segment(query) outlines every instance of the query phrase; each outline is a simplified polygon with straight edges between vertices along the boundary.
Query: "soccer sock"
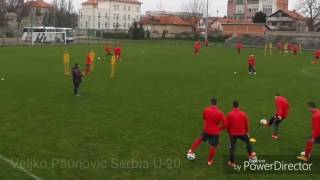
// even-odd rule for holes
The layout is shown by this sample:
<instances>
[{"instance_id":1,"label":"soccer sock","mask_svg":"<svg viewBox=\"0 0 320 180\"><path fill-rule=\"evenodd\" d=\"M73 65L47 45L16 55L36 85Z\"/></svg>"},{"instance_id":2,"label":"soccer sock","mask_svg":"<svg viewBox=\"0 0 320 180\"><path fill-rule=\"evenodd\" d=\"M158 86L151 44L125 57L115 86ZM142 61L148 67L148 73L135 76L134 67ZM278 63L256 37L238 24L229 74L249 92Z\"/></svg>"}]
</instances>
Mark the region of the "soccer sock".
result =
<instances>
[{"instance_id":1,"label":"soccer sock","mask_svg":"<svg viewBox=\"0 0 320 180\"><path fill-rule=\"evenodd\" d=\"M191 150L193 152L195 152L195 151L199 146L202 142L202 138L197 139L192 145Z\"/></svg>"},{"instance_id":2,"label":"soccer sock","mask_svg":"<svg viewBox=\"0 0 320 180\"><path fill-rule=\"evenodd\" d=\"M273 123L275 119L275 118L276 117L272 116L269 121L268 125L271 126Z\"/></svg>"},{"instance_id":3,"label":"soccer sock","mask_svg":"<svg viewBox=\"0 0 320 180\"><path fill-rule=\"evenodd\" d=\"M306 145L305 152L305 156L308 157L311 155L313 147L313 142L310 140L309 139Z\"/></svg>"},{"instance_id":4,"label":"soccer sock","mask_svg":"<svg viewBox=\"0 0 320 180\"><path fill-rule=\"evenodd\" d=\"M279 131L279 128L280 124L278 123L281 123L276 120L274 127L273 135L279 136L278 135Z\"/></svg>"},{"instance_id":5,"label":"soccer sock","mask_svg":"<svg viewBox=\"0 0 320 180\"><path fill-rule=\"evenodd\" d=\"M216 149L214 147L210 147L209 155L208 158L208 162L212 161L216 153Z\"/></svg>"}]
</instances>

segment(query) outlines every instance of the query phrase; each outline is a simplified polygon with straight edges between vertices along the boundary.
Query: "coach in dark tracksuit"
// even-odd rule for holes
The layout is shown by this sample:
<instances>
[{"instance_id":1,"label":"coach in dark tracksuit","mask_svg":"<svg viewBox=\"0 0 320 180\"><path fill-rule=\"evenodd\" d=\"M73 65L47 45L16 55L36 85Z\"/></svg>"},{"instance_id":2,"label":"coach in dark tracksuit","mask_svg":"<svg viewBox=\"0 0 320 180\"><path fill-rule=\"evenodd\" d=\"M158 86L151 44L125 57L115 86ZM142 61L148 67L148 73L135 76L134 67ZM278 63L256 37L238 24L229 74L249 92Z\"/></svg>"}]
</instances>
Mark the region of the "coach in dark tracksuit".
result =
<instances>
[{"instance_id":1,"label":"coach in dark tracksuit","mask_svg":"<svg viewBox=\"0 0 320 180\"><path fill-rule=\"evenodd\" d=\"M77 62L74 67L72 69L73 82L74 88L74 95L76 96L80 96L78 92L80 85L81 84L83 75L80 69L79 70L79 66Z\"/></svg>"},{"instance_id":2,"label":"coach in dark tracksuit","mask_svg":"<svg viewBox=\"0 0 320 180\"><path fill-rule=\"evenodd\" d=\"M235 166L235 162L234 154L235 152L237 139L241 140L246 144L247 150L248 155L250 158L255 156L255 154L252 149L252 146L249 140L249 134L248 136L249 126L249 119L246 113L240 110L239 107L239 102L235 101L233 103L233 110L228 114L226 118L227 130L229 134L230 138L230 155L228 165L233 166Z\"/></svg>"}]
</instances>

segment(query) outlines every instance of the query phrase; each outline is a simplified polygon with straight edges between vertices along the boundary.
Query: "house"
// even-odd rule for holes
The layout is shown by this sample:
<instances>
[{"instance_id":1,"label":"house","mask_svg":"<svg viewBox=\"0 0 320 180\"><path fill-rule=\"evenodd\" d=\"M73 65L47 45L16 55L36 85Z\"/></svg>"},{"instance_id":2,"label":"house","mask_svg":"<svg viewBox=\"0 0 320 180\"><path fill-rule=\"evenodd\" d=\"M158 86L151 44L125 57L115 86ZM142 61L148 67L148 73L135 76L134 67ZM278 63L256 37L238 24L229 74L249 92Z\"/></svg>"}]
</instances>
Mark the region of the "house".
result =
<instances>
[{"instance_id":1,"label":"house","mask_svg":"<svg viewBox=\"0 0 320 180\"><path fill-rule=\"evenodd\" d=\"M160 16L146 16L141 20L141 24L142 24L145 30L150 32L150 37L153 38L167 37L171 38L175 37L176 34L185 33L191 33L192 31L192 25L184 20L178 16L171 15L167 15L167 16L162 15Z\"/></svg>"},{"instance_id":2,"label":"house","mask_svg":"<svg viewBox=\"0 0 320 180\"><path fill-rule=\"evenodd\" d=\"M202 13L196 13L184 12L166 11L146 11L146 16L158 16L156 17L163 16L177 16L188 23L191 24L193 32L204 32L201 30L205 29L205 20L200 17L202 17Z\"/></svg>"},{"instance_id":3,"label":"house","mask_svg":"<svg viewBox=\"0 0 320 180\"><path fill-rule=\"evenodd\" d=\"M35 11L38 11L40 13L45 13L54 8L51 4L48 3L43 0L33 0L25 2L25 6L30 7L35 14Z\"/></svg>"},{"instance_id":4,"label":"house","mask_svg":"<svg viewBox=\"0 0 320 180\"><path fill-rule=\"evenodd\" d=\"M51 4L42 0L30 0L25 2L25 7L28 7L30 10L28 16L24 17L21 21L20 27L21 26L42 26L45 14L49 12L54 9L54 6Z\"/></svg>"},{"instance_id":5,"label":"house","mask_svg":"<svg viewBox=\"0 0 320 180\"><path fill-rule=\"evenodd\" d=\"M251 20L257 12L261 11L267 15L268 16L277 11L281 9L288 10L288 0L228 0L227 11L227 16L230 18L234 18L247 20Z\"/></svg>"},{"instance_id":6,"label":"house","mask_svg":"<svg viewBox=\"0 0 320 180\"><path fill-rule=\"evenodd\" d=\"M213 18L210 22L209 20L209 29L212 31L223 31L223 27L222 24L234 24L247 23L251 23L246 21L241 21L240 19L236 19L224 17L215 17L217 18Z\"/></svg>"},{"instance_id":7,"label":"house","mask_svg":"<svg viewBox=\"0 0 320 180\"><path fill-rule=\"evenodd\" d=\"M293 11L285 10L279 10L269 16L266 23L270 30L275 31L294 31L303 32L308 31L306 18L294 10Z\"/></svg>"},{"instance_id":8,"label":"house","mask_svg":"<svg viewBox=\"0 0 320 180\"><path fill-rule=\"evenodd\" d=\"M102 29L121 30L128 30L135 21L140 21L141 7L141 2L137 0L88 0L83 3L81 8L79 11L80 16L79 21L79 29L97 29L104 30Z\"/></svg>"}]
</instances>

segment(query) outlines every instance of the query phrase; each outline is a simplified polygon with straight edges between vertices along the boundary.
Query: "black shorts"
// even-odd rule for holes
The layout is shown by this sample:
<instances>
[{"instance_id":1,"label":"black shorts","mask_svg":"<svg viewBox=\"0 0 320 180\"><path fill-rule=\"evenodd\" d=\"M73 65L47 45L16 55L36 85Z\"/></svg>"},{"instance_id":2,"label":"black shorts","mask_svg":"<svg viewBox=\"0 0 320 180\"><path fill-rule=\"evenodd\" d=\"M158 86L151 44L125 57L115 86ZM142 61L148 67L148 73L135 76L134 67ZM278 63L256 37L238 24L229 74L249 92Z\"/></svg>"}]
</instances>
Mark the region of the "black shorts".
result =
<instances>
[{"instance_id":1,"label":"black shorts","mask_svg":"<svg viewBox=\"0 0 320 180\"><path fill-rule=\"evenodd\" d=\"M214 147L217 148L219 143L219 135L211 135L207 133L204 132L202 135L202 139L205 143L206 142L208 141L209 145Z\"/></svg>"},{"instance_id":2,"label":"black shorts","mask_svg":"<svg viewBox=\"0 0 320 180\"><path fill-rule=\"evenodd\" d=\"M315 138L313 143L316 144L320 144L320 136L319 136Z\"/></svg>"}]
</instances>

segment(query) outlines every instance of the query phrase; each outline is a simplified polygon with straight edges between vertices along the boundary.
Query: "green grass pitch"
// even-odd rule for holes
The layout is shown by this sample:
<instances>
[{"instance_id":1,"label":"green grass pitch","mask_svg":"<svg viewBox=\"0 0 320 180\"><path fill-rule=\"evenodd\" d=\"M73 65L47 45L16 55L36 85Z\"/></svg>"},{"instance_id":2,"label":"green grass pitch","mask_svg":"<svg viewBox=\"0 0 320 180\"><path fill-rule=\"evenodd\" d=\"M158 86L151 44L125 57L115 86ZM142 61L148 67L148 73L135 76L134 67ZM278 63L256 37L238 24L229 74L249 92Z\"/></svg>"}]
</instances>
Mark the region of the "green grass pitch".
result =
<instances>
[{"instance_id":1,"label":"green grass pitch","mask_svg":"<svg viewBox=\"0 0 320 180\"><path fill-rule=\"evenodd\" d=\"M63 76L62 54L64 50L64 46L22 47L0 47L0 74L5 80L0 82L0 154L16 163L30 170L27 163L33 164L32 173L42 179L55 180L73 180L132 179L139 180L160 179L194 180L209 179L319 179L320 175L273 175L232 175L224 174L222 169L226 162L222 157L228 154L228 139L225 132L220 136L221 148L217 150L216 162L213 167L207 167L206 162L209 147L204 143L197 152L198 158L194 163L186 160L185 154L192 142L200 135L202 128L202 109L209 105L210 97L216 97L222 110L226 113L231 110L231 102L235 99L240 100L241 108L247 112L251 121L251 133L257 140L254 149L258 155L282 155L295 157L304 148L305 142L310 134L310 116L305 103L311 99L320 104L320 65L312 65L313 52L304 52L297 57L280 55L264 56L262 49L245 49L241 55L237 54L235 48L217 47L203 48L200 56L192 56L192 42L149 41L151 42L123 42L123 61L119 63L115 80L109 78L109 62L96 62L96 68L91 76L84 78L80 91L81 97L73 97L71 78ZM292 107L289 118L281 125L281 140L276 142L271 139L271 129L262 128L259 124L260 118L267 118L274 113L274 96L277 91L289 99ZM103 45L68 46L72 64L78 61L83 69L87 50L94 49L98 56L103 56ZM2 159L0 163L0 180L15 180L34 179L18 169L13 167ZM247 58L249 54L255 54L257 58L257 75L248 77L247 72ZM63 164L64 159L67 162L92 162L89 168L84 164L79 168L70 168L73 164ZM244 144L238 143L237 154L245 154ZM315 146L314 155L320 155L320 148ZM134 162L138 162L140 167L136 169Z\"/></svg>"}]
</instances>

